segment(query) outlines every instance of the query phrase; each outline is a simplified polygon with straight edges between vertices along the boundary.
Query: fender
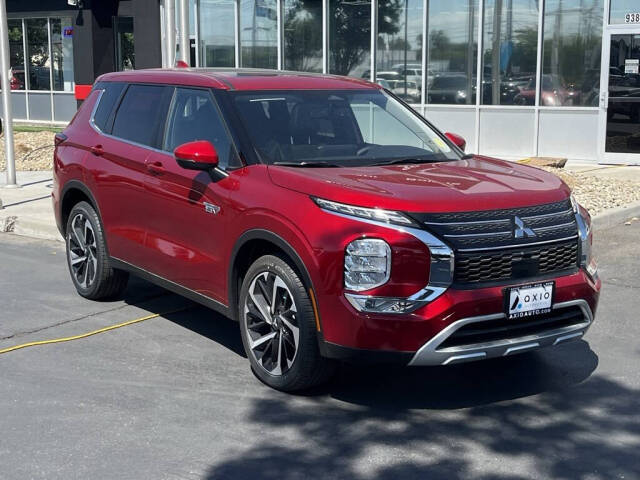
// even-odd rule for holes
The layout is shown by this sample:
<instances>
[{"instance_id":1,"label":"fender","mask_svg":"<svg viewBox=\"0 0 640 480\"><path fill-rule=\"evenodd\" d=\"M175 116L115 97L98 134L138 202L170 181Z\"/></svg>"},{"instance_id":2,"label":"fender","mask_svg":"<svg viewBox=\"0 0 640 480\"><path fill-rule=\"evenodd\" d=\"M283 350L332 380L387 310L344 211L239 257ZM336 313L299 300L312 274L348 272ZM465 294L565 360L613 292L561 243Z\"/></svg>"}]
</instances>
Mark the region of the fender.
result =
<instances>
[{"instance_id":1,"label":"fender","mask_svg":"<svg viewBox=\"0 0 640 480\"><path fill-rule=\"evenodd\" d=\"M276 245L282 250L291 258L302 277L303 283L309 288L313 288L313 284L309 273L306 266L296 251L288 242L278 235L270 231L262 229L252 229L243 233L237 240L232 250L229 261L228 274L228 299L230 308L234 313L233 318L238 321L234 306L238 303L238 294L234 278L234 267L238 252L248 242L254 240L263 240L268 241Z\"/></svg>"}]
</instances>

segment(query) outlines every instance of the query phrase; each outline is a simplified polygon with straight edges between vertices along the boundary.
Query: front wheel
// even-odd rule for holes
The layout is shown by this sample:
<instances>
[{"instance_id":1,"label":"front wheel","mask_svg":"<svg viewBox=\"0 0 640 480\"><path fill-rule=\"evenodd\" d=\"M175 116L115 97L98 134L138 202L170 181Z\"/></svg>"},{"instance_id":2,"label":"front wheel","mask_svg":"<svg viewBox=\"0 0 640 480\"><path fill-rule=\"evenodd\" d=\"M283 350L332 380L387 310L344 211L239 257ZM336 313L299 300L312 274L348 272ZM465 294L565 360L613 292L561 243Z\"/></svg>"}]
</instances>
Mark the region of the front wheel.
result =
<instances>
[{"instance_id":1,"label":"front wheel","mask_svg":"<svg viewBox=\"0 0 640 480\"><path fill-rule=\"evenodd\" d=\"M309 296L297 273L283 258L267 254L255 261L246 274L242 285L239 306L239 315L241 334L245 350L255 374L266 384L279 390L288 391L302 390L322 383L329 379L334 369L334 362L320 356L317 343L315 317Z\"/></svg>"}]
</instances>

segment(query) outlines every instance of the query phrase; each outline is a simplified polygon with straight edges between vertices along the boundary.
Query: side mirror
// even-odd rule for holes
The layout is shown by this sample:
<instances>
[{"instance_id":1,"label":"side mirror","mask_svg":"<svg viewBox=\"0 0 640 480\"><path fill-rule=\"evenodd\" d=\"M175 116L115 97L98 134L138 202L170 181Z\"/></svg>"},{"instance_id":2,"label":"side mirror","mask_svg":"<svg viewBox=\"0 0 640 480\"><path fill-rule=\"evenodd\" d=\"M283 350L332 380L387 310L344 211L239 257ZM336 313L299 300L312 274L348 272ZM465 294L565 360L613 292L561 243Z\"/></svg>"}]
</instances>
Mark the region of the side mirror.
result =
<instances>
[{"instance_id":1,"label":"side mirror","mask_svg":"<svg viewBox=\"0 0 640 480\"><path fill-rule=\"evenodd\" d=\"M454 133L453 133L448 132L444 135L451 141L459 148L463 151L465 150L466 146L466 140L462 137Z\"/></svg>"},{"instance_id":2,"label":"side mirror","mask_svg":"<svg viewBox=\"0 0 640 480\"><path fill-rule=\"evenodd\" d=\"M174 154L176 161L181 167L186 169L208 171L218 167L218 155L216 149L209 141L203 140L196 141L185 143L179 146L174 150Z\"/></svg>"}]
</instances>

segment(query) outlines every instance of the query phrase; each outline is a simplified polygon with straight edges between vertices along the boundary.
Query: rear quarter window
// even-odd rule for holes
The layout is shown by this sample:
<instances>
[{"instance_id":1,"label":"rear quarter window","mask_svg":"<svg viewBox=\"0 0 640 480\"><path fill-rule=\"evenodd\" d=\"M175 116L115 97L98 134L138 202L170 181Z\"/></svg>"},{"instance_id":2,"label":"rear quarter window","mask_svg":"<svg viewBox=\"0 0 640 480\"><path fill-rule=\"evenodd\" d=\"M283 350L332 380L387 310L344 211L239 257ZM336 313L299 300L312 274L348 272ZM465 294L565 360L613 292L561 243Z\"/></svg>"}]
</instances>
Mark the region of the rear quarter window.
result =
<instances>
[{"instance_id":1,"label":"rear quarter window","mask_svg":"<svg viewBox=\"0 0 640 480\"><path fill-rule=\"evenodd\" d=\"M102 132L108 132L109 126L109 120L115 106L125 86L125 83L115 82L101 82L95 86L94 90L103 90L101 97L93 118L94 123Z\"/></svg>"}]
</instances>

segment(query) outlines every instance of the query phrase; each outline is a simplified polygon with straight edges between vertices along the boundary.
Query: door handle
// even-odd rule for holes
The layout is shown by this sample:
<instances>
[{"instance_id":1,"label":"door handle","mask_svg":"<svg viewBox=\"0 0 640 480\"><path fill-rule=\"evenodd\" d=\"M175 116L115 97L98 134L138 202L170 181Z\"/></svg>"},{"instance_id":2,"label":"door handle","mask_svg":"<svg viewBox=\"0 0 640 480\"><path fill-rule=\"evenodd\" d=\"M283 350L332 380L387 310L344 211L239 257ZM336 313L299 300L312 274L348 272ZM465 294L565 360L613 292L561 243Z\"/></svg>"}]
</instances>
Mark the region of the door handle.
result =
<instances>
[{"instance_id":1,"label":"door handle","mask_svg":"<svg viewBox=\"0 0 640 480\"><path fill-rule=\"evenodd\" d=\"M97 156L101 156L105 153L104 152L102 145L98 144L90 147L90 151L95 155Z\"/></svg>"},{"instance_id":2,"label":"door handle","mask_svg":"<svg viewBox=\"0 0 640 480\"><path fill-rule=\"evenodd\" d=\"M146 164L148 171L149 171L156 174L161 174L165 172L166 171L164 167L163 166L162 162L158 161L150 163Z\"/></svg>"}]
</instances>

